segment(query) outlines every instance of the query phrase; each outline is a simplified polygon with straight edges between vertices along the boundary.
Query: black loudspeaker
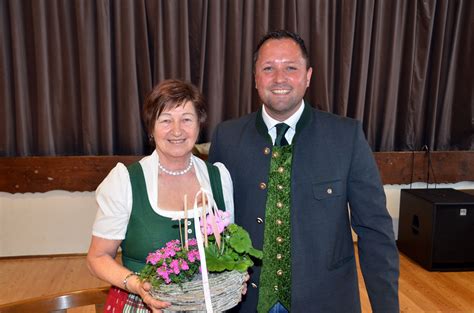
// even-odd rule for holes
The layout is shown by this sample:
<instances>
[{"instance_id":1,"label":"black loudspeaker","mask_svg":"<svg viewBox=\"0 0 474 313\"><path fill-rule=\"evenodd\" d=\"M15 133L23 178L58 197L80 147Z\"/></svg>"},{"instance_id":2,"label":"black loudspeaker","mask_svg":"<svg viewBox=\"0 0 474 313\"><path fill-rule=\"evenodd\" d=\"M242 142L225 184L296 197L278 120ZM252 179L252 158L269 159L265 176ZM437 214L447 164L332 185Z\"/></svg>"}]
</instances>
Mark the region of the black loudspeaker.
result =
<instances>
[{"instance_id":1,"label":"black loudspeaker","mask_svg":"<svg viewBox=\"0 0 474 313\"><path fill-rule=\"evenodd\" d=\"M400 251L430 271L453 271L474 270L474 195L452 189L401 189L398 239L397 244Z\"/></svg>"}]
</instances>

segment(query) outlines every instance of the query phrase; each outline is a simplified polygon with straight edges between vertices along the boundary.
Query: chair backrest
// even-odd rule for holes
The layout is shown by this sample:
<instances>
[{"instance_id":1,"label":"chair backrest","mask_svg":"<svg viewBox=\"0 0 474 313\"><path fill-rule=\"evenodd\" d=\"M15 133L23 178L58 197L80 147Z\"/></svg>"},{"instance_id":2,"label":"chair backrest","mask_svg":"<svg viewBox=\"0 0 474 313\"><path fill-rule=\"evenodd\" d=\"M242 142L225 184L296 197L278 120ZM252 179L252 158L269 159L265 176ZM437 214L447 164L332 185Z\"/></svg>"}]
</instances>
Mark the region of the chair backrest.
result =
<instances>
[{"instance_id":1,"label":"chair backrest","mask_svg":"<svg viewBox=\"0 0 474 313\"><path fill-rule=\"evenodd\" d=\"M7 304L0 305L0 313L35 313L66 312L67 309L90 305L95 305L96 309L96 312L103 312L103 309L110 287L97 288L80 290L64 293L33 298Z\"/></svg>"}]
</instances>

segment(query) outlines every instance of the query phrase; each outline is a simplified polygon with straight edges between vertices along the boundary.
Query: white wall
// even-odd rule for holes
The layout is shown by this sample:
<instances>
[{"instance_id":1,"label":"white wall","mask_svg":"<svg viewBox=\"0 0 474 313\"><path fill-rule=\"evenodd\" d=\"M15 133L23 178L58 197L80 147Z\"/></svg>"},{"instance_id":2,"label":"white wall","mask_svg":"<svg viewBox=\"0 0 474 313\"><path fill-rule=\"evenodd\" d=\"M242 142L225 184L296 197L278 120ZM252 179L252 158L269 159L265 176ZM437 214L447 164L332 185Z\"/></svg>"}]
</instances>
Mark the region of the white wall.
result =
<instances>
[{"instance_id":1,"label":"white wall","mask_svg":"<svg viewBox=\"0 0 474 313\"><path fill-rule=\"evenodd\" d=\"M59 190L42 193L8 194L10 193L0 192L0 256L39 255L76 253L84 253L88 251L91 233L91 229L96 213L96 206L93 192L68 192Z\"/></svg>"},{"instance_id":2,"label":"white wall","mask_svg":"<svg viewBox=\"0 0 474 313\"><path fill-rule=\"evenodd\" d=\"M42 255L76 253L86 253L90 242L91 229L96 213L96 206L93 192L79 192L51 191L44 193L11 194L0 191L0 256ZM395 235L398 233L400 189L411 187L408 185L384 185L387 198L387 207L393 219ZM474 182L462 182L454 184L437 184L437 188L474 189ZM426 183L414 183L411 188L426 188ZM428 188L435 188L433 184Z\"/></svg>"}]
</instances>

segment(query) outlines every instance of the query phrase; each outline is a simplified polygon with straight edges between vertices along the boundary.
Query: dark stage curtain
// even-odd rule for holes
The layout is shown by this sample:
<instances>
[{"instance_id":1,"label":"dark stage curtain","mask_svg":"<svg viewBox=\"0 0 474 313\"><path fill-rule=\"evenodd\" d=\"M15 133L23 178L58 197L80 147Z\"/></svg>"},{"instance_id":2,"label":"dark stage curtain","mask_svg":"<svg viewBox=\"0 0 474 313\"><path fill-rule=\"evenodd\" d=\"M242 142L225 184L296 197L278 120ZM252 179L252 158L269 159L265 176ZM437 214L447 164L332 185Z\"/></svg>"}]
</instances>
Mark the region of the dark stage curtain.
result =
<instances>
[{"instance_id":1,"label":"dark stage curtain","mask_svg":"<svg viewBox=\"0 0 474 313\"><path fill-rule=\"evenodd\" d=\"M208 141L216 125L224 120L241 116L255 110L260 106L252 73L252 56L254 48L260 37L269 30L285 28L300 33L307 45L313 69L313 80L305 98L319 109L361 120L371 147L376 151L420 150L424 145L432 150L472 150L474 123L474 0L405 0L393 1L361 0L187 0L0 0L0 156L145 154L149 152L140 116L141 105L146 94L153 85L166 78L179 78L191 81L201 88L208 102L208 122L201 135L200 142Z\"/></svg>"}]
</instances>

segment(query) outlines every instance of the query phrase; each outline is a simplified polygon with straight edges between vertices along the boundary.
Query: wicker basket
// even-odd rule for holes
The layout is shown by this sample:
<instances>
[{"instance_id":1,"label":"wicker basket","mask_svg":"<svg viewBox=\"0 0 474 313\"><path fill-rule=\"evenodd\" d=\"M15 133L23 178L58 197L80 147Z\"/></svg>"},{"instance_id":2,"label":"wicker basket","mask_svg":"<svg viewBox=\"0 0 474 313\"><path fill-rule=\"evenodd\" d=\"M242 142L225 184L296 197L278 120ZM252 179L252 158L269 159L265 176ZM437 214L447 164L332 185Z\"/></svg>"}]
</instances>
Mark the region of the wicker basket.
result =
<instances>
[{"instance_id":1,"label":"wicker basket","mask_svg":"<svg viewBox=\"0 0 474 313\"><path fill-rule=\"evenodd\" d=\"M200 275L191 281L184 283L180 286L176 284L167 285L163 285L158 288L150 290L150 293L153 297L162 301L170 302L172 305L165 310L168 311L187 311L206 312L206 309L201 277ZM243 284L245 279L246 273L242 273L237 271L226 272L209 274L209 281L213 310L217 312L228 310L236 305L241 301Z\"/></svg>"}]
</instances>

